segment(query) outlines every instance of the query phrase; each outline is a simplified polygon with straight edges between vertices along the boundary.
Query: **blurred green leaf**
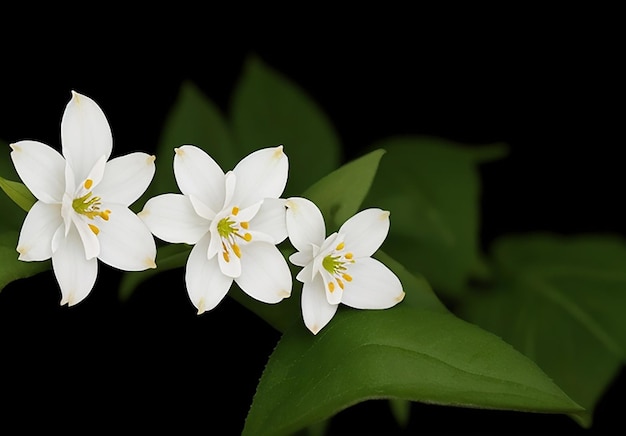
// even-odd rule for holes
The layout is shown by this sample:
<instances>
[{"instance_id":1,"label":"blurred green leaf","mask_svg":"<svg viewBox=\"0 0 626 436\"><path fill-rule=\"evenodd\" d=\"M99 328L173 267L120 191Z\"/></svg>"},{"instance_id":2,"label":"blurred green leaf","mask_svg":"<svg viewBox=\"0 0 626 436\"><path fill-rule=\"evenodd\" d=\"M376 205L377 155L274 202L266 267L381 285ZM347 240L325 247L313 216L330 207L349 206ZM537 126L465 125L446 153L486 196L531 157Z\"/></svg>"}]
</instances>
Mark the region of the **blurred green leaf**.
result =
<instances>
[{"instance_id":1,"label":"blurred green leaf","mask_svg":"<svg viewBox=\"0 0 626 436\"><path fill-rule=\"evenodd\" d=\"M247 61L240 79L234 91L232 102L231 121L239 150L246 154L261 148L283 145L290 162L289 180L285 193L286 197L300 195L309 186L339 166L340 158L340 141L330 121L314 100L298 86L278 72L264 64L258 57L252 56Z\"/></svg>"},{"instance_id":2,"label":"blurred green leaf","mask_svg":"<svg viewBox=\"0 0 626 436\"><path fill-rule=\"evenodd\" d=\"M0 210L2 210L2 217L0 220L0 232L5 231L16 231L20 229L26 215L23 209L14 202L8 195L0 194ZM0 179L7 180L18 180L19 178L11 161L10 154L10 149L4 141L0 140L0 150L3 150L0 154Z\"/></svg>"},{"instance_id":3,"label":"blurred green leaf","mask_svg":"<svg viewBox=\"0 0 626 436\"><path fill-rule=\"evenodd\" d=\"M480 181L476 163L501 156L504 152L503 146L466 147L442 139L426 137L397 137L376 143L373 147L385 149L387 153L381 163L363 206L376 206L390 211L391 228L383 249L411 271L423 274L439 295L455 298L464 290L467 280L479 262L478 230Z\"/></svg>"},{"instance_id":4,"label":"blurred green leaf","mask_svg":"<svg viewBox=\"0 0 626 436\"><path fill-rule=\"evenodd\" d=\"M166 119L156 152L157 158L156 162L157 170L147 196L151 197L158 194L169 192L178 192L173 171L174 148L187 144L196 146L206 151L225 171L233 167L241 156L233 146L230 133L225 120L218 107L209 99L191 81L185 81L181 85L177 98Z\"/></svg>"},{"instance_id":5,"label":"blurred green leaf","mask_svg":"<svg viewBox=\"0 0 626 436\"><path fill-rule=\"evenodd\" d=\"M32 276L46 270L50 269L51 265L50 261L36 262L26 262L18 260L18 254L16 251L18 236L18 232L0 232L0 291L9 283L16 280Z\"/></svg>"},{"instance_id":6,"label":"blurred green leaf","mask_svg":"<svg viewBox=\"0 0 626 436\"><path fill-rule=\"evenodd\" d=\"M448 313L435 312L400 305L388 310L340 310L328 326L315 336L299 324L285 333L271 356L260 381L243 430L244 435L286 435L329 417L354 404L369 399L394 398L445 405L556 413L578 413L582 409L562 392L534 363L497 337Z\"/></svg>"},{"instance_id":7,"label":"blurred green leaf","mask_svg":"<svg viewBox=\"0 0 626 436\"><path fill-rule=\"evenodd\" d=\"M349 218L358 212L360 206L367 194L375 177L380 161L384 154L385 150L375 150L348 163L317 181L304 192L303 196L314 202L321 211L326 221L327 234L329 229L336 229Z\"/></svg>"},{"instance_id":8,"label":"blurred green leaf","mask_svg":"<svg viewBox=\"0 0 626 436\"><path fill-rule=\"evenodd\" d=\"M618 237L587 235L567 237L550 234L527 234L502 238L495 243L492 251L497 280L491 292L468 296L467 301L458 308L458 313L463 317L499 335L539 365L570 396L588 411L577 418L578 422L585 427L591 426L594 407L623 365L626 352L626 318L623 311L626 306L626 245Z\"/></svg>"},{"instance_id":9,"label":"blurred green leaf","mask_svg":"<svg viewBox=\"0 0 626 436\"><path fill-rule=\"evenodd\" d=\"M0 177L0 187L10 199L24 211L28 212L32 206L37 200L23 183L11 181Z\"/></svg>"},{"instance_id":10,"label":"blurred green leaf","mask_svg":"<svg viewBox=\"0 0 626 436\"><path fill-rule=\"evenodd\" d=\"M118 292L119 299L123 301L128 300L139 285L161 272L177 268L181 268L185 265L191 250L190 246L183 244L169 244L158 247L156 260L157 268L142 271L124 272L120 281ZM181 276L181 284L183 279Z\"/></svg>"}]
</instances>

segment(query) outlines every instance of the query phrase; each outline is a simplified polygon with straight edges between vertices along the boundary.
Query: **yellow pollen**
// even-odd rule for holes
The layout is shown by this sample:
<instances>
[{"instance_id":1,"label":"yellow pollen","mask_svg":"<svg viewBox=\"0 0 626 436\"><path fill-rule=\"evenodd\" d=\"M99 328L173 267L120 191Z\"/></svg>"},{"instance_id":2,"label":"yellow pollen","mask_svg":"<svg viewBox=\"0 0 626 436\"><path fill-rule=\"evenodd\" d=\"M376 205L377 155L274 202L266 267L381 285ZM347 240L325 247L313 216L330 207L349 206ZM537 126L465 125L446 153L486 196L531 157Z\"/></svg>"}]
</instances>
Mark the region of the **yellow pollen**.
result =
<instances>
[{"instance_id":1,"label":"yellow pollen","mask_svg":"<svg viewBox=\"0 0 626 436\"><path fill-rule=\"evenodd\" d=\"M346 253L344 257L349 260L351 260L353 257L353 253L349 252L351 253Z\"/></svg>"},{"instance_id":2,"label":"yellow pollen","mask_svg":"<svg viewBox=\"0 0 626 436\"><path fill-rule=\"evenodd\" d=\"M249 227L249 223L247 222L240 222L240 226L245 229L248 229Z\"/></svg>"},{"instance_id":3,"label":"yellow pollen","mask_svg":"<svg viewBox=\"0 0 626 436\"><path fill-rule=\"evenodd\" d=\"M347 281L347 282L351 282L352 281L352 277L348 274L344 273L345 274L342 274L343 279Z\"/></svg>"},{"instance_id":4,"label":"yellow pollen","mask_svg":"<svg viewBox=\"0 0 626 436\"><path fill-rule=\"evenodd\" d=\"M344 289L344 285L342 281L341 280L337 278L336 280L339 286L342 290Z\"/></svg>"},{"instance_id":5,"label":"yellow pollen","mask_svg":"<svg viewBox=\"0 0 626 436\"><path fill-rule=\"evenodd\" d=\"M244 240L248 242L252 240L252 235L249 233L245 233L243 237Z\"/></svg>"},{"instance_id":6,"label":"yellow pollen","mask_svg":"<svg viewBox=\"0 0 626 436\"><path fill-rule=\"evenodd\" d=\"M84 183L84 185L85 189L89 189L91 188L93 184L93 180L91 179L86 179Z\"/></svg>"},{"instance_id":7,"label":"yellow pollen","mask_svg":"<svg viewBox=\"0 0 626 436\"><path fill-rule=\"evenodd\" d=\"M336 246L336 250L338 251L342 250L345 246L344 242L342 242Z\"/></svg>"},{"instance_id":8,"label":"yellow pollen","mask_svg":"<svg viewBox=\"0 0 626 436\"><path fill-rule=\"evenodd\" d=\"M236 244L232 244L232 246L233 250L237 257L241 258L241 251L238 245Z\"/></svg>"},{"instance_id":9,"label":"yellow pollen","mask_svg":"<svg viewBox=\"0 0 626 436\"><path fill-rule=\"evenodd\" d=\"M331 293L334 292L335 287L333 282L329 282L328 284L328 288Z\"/></svg>"},{"instance_id":10,"label":"yellow pollen","mask_svg":"<svg viewBox=\"0 0 626 436\"><path fill-rule=\"evenodd\" d=\"M96 226L92 224L88 224L89 227L95 235L98 235L99 233L99 228Z\"/></svg>"},{"instance_id":11,"label":"yellow pollen","mask_svg":"<svg viewBox=\"0 0 626 436\"><path fill-rule=\"evenodd\" d=\"M229 262L229 255L227 251L223 251L223 257L226 262Z\"/></svg>"},{"instance_id":12,"label":"yellow pollen","mask_svg":"<svg viewBox=\"0 0 626 436\"><path fill-rule=\"evenodd\" d=\"M237 215L239 211L239 208L235 206L232 209L232 215Z\"/></svg>"}]
</instances>

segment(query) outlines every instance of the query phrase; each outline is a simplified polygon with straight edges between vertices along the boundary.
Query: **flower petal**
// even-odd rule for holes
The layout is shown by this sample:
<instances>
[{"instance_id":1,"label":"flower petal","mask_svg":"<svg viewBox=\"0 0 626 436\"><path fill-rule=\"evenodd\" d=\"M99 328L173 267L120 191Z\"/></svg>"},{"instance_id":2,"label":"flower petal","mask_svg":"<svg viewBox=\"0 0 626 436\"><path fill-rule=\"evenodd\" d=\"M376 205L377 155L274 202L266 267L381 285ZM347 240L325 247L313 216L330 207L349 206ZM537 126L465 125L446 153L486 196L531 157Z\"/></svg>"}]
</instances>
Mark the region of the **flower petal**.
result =
<instances>
[{"instance_id":1,"label":"flower petal","mask_svg":"<svg viewBox=\"0 0 626 436\"><path fill-rule=\"evenodd\" d=\"M289 261L293 264L297 266L304 267L311 263L313 259L312 253L303 251L301 252L295 252L289 256ZM314 266L311 264L310 269Z\"/></svg>"},{"instance_id":2,"label":"flower petal","mask_svg":"<svg viewBox=\"0 0 626 436\"><path fill-rule=\"evenodd\" d=\"M59 227L63 226L63 220L60 212L61 206L57 204L46 204L38 200L30 209L23 223L19 236L17 250L20 253L19 260L26 261L40 261L49 259L52 255L52 238Z\"/></svg>"},{"instance_id":3,"label":"flower petal","mask_svg":"<svg viewBox=\"0 0 626 436\"><path fill-rule=\"evenodd\" d=\"M285 204L286 200L282 199L266 198L252 221L251 220L250 226L257 232L265 233L273 238L273 242L277 244L287 239L286 213Z\"/></svg>"},{"instance_id":4,"label":"flower petal","mask_svg":"<svg viewBox=\"0 0 626 436\"><path fill-rule=\"evenodd\" d=\"M72 212L69 215L72 223L73 223L81 239L84 253L86 259L97 258L101 251L99 239L90 226L94 226L89 219L82 215ZM70 230L66 225L66 232Z\"/></svg>"},{"instance_id":5,"label":"flower petal","mask_svg":"<svg viewBox=\"0 0 626 436\"><path fill-rule=\"evenodd\" d=\"M197 309L199 314L212 309L218 305L223 299L232 285L233 279L222 274L216 258L207 259L207 250L211 236L207 233L193 248L187 262L185 276L186 285L189 297L192 302Z\"/></svg>"},{"instance_id":6,"label":"flower petal","mask_svg":"<svg viewBox=\"0 0 626 436\"><path fill-rule=\"evenodd\" d=\"M115 158L106 163L104 175L101 181L94 189L94 195L98 196L107 202L120 204L125 206L129 206L133 203L145 192L153 178L155 171L155 157L145 153L137 152Z\"/></svg>"},{"instance_id":7,"label":"flower petal","mask_svg":"<svg viewBox=\"0 0 626 436\"><path fill-rule=\"evenodd\" d=\"M343 294L342 303L354 308L361 309L385 309L393 306L403 300L405 294L402 288L402 284L396 275L382 263L375 259L371 258L364 258L351 265L348 271L352 279L350 282L346 283Z\"/></svg>"},{"instance_id":8,"label":"flower petal","mask_svg":"<svg viewBox=\"0 0 626 436\"><path fill-rule=\"evenodd\" d=\"M80 181L85 180L98 159L103 156L108 160L112 150L112 136L109 124L101 108L90 98L72 90L72 97L64 112L61 123L61 131L62 153L66 160L70 163L76 179Z\"/></svg>"},{"instance_id":9,"label":"flower petal","mask_svg":"<svg viewBox=\"0 0 626 436\"><path fill-rule=\"evenodd\" d=\"M56 203L61 202L65 189L65 159L54 149L42 143L36 141L24 140L11 145L12 151L10 155L16 170L22 181L35 197L45 203Z\"/></svg>"},{"instance_id":10,"label":"flower petal","mask_svg":"<svg viewBox=\"0 0 626 436\"><path fill-rule=\"evenodd\" d=\"M127 207L115 204L103 204L105 208L111 210L109 221L98 220L98 225L100 229L98 236L100 243L100 253L98 257L107 264L118 269L128 271L140 271L155 267L156 247L154 239L145 223Z\"/></svg>"},{"instance_id":11,"label":"flower petal","mask_svg":"<svg viewBox=\"0 0 626 436\"><path fill-rule=\"evenodd\" d=\"M344 236L343 240L347 250L353 253L355 257L369 257L377 251L384 241L388 233L390 225L389 218L389 212L376 208L371 208L362 211L353 216L342 225L338 233Z\"/></svg>"},{"instance_id":12,"label":"flower petal","mask_svg":"<svg viewBox=\"0 0 626 436\"><path fill-rule=\"evenodd\" d=\"M181 194L163 194L152 198L147 201L143 209L138 215L144 222L155 236L165 241L172 243L179 243L196 244L209 230L210 226L210 222L203 218L197 215L188 197Z\"/></svg>"},{"instance_id":13,"label":"flower petal","mask_svg":"<svg viewBox=\"0 0 626 436\"><path fill-rule=\"evenodd\" d=\"M253 298L261 302L273 304L278 302L291 295L292 283L291 273L285 259L277 247L269 243L260 242L248 244L242 247L241 268L241 275L235 281L243 291Z\"/></svg>"},{"instance_id":14,"label":"flower petal","mask_svg":"<svg viewBox=\"0 0 626 436\"><path fill-rule=\"evenodd\" d=\"M226 253L222 250L215 256L214 247L211 247L211 251L207 250L207 257L213 257L217 257L219 266L223 274L227 276L232 278L236 278L240 276L242 272L241 260L230 247ZM219 238L215 233L211 233L211 237L216 239Z\"/></svg>"},{"instance_id":15,"label":"flower petal","mask_svg":"<svg viewBox=\"0 0 626 436\"><path fill-rule=\"evenodd\" d=\"M224 203L225 189L225 181L224 173L217 163L205 152L201 149L192 145L185 145L175 149L174 166L174 173L179 188L183 194L196 196L200 201L208 206L212 211L220 211Z\"/></svg>"},{"instance_id":16,"label":"flower petal","mask_svg":"<svg viewBox=\"0 0 626 436\"><path fill-rule=\"evenodd\" d=\"M237 178L237 183L233 199L233 203L241 206L242 208L265 198L278 198L283 192L286 185L288 173L288 158L283 152L283 146L277 146L279 147L260 149L246 156L237 164L233 170Z\"/></svg>"},{"instance_id":17,"label":"flower petal","mask_svg":"<svg viewBox=\"0 0 626 436\"><path fill-rule=\"evenodd\" d=\"M304 283L302 289L301 306L303 319L306 326L313 334L317 334L333 317L337 311L338 305L329 304L326 297L323 281L318 275L313 281Z\"/></svg>"},{"instance_id":18,"label":"flower petal","mask_svg":"<svg viewBox=\"0 0 626 436\"><path fill-rule=\"evenodd\" d=\"M289 238L293 246L299 251L310 252L312 243L318 247L322 245L325 239L325 223L321 212L315 204L306 198L296 197L291 197L285 203L286 209L286 225Z\"/></svg>"},{"instance_id":19,"label":"flower petal","mask_svg":"<svg viewBox=\"0 0 626 436\"><path fill-rule=\"evenodd\" d=\"M52 256L52 265L54 273L62 293L61 305L67 304L71 306L83 300L91 291L95 283L98 269L97 258L85 259L83 244L75 228L72 226L65 237L63 227L59 227L53 239L55 240L56 250Z\"/></svg>"}]
</instances>

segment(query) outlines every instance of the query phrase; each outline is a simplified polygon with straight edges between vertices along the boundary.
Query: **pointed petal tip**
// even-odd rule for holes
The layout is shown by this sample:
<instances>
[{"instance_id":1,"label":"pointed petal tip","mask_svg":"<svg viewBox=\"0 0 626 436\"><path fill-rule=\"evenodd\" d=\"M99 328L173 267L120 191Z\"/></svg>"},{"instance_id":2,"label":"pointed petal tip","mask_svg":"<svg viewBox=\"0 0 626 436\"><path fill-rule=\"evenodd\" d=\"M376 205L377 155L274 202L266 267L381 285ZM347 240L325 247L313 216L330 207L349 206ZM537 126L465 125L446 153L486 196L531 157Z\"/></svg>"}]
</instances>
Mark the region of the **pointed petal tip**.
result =
<instances>
[{"instance_id":1,"label":"pointed petal tip","mask_svg":"<svg viewBox=\"0 0 626 436\"><path fill-rule=\"evenodd\" d=\"M281 144L275 148L274 156L275 158L279 158L283 156L284 154L283 149L283 145Z\"/></svg>"},{"instance_id":2,"label":"pointed petal tip","mask_svg":"<svg viewBox=\"0 0 626 436\"><path fill-rule=\"evenodd\" d=\"M313 324L315 325L307 326L307 327L314 335L318 335L317 334L321 329L317 324Z\"/></svg>"},{"instance_id":3,"label":"pointed petal tip","mask_svg":"<svg viewBox=\"0 0 626 436\"><path fill-rule=\"evenodd\" d=\"M12 143L8 146L13 150L11 151L17 152L21 151L21 149L16 143Z\"/></svg>"},{"instance_id":4,"label":"pointed petal tip","mask_svg":"<svg viewBox=\"0 0 626 436\"><path fill-rule=\"evenodd\" d=\"M156 269L157 267L157 266L154 259L149 257L150 258L146 258L145 263L146 267L149 269Z\"/></svg>"},{"instance_id":5,"label":"pointed petal tip","mask_svg":"<svg viewBox=\"0 0 626 436\"><path fill-rule=\"evenodd\" d=\"M395 298L395 300L397 303L402 302L405 296L406 295L404 291L400 291L402 292Z\"/></svg>"},{"instance_id":6,"label":"pointed petal tip","mask_svg":"<svg viewBox=\"0 0 626 436\"><path fill-rule=\"evenodd\" d=\"M283 299L286 298L290 297L291 293L289 290L288 290L283 289L278 292L278 296Z\"/></svg>"},{"instance_id":7,"label":"pointed petal tip","mask_svg":"<svg viewBox=\"0 0 626 436\"><path fill-rule=\"evenodd\" d=\"M206 309L204 299L200 299L197 305L196 306L198 310L197 311L197 315L200 315L206 311Z\"/></svg>"},{"instance_id":8,"label":"pointed petal tip","mask_svg":"<svg viewBox=\"0 0 626 436\"><path fill-rule=\"evenodd\" d=\"M156 160L156 156L154 155L149 155L147 159L147 163L148 165L153 164Z\"/></svg>"},{"instance_id":9,"label":"pointed petal tip","mask_svg":"<svg viewBox=\"0 0 626 436\"><path fill-rule=\"evenodd\" d=\"M389 218L390 214L390 211L383 210L381 214L381 220L385 220Z\"/></svg>"}]
</instances>

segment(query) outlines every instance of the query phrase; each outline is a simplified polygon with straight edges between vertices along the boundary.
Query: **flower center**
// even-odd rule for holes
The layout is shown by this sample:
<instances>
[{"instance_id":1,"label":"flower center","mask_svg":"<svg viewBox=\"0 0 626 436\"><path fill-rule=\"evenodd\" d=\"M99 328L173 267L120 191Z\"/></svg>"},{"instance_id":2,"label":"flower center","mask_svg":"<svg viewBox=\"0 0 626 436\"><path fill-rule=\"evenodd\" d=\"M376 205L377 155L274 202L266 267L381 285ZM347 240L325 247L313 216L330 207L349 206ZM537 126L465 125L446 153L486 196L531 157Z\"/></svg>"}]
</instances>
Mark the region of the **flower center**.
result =
<instances>
[{"instance_id":1,"label":"flower center","mask_svg":"<svg viewBox=\"0 0 626 436\"><path fill-rule=\"evenodd\" d=\"M353 254L350 252L345 252L345 245L343 241L335 247L335 250L324 257L322 261L322 266L332 277L334 281L329 281L327 285L328 289L331 293L335 290L335 284L343 290L344 288L344 281L348 282L352 281L352 277L347 272L348 268L347 265L354 263Z\"/></svg>"},{"instance_id":2,"label":"flower center","mask_svg":"<svg viewBox=\"0 0 626 436\"><path fill-rule=\"evenodd\" d=\"M252 241L252 235L246 231L245 234L242 230L247 230L249 226L248 221L239 221L235 218L239 212L239 208L235 206L231 211L231 215L223 218L217 223L217 231L222 241L222 253L223 257L226 262L230 262L230 256L231 250L237 257L241 258L241 249L237 243L238 239L248 242Z\"/></svg>"},{"instance_id":3,"label":"flower center","mask_svg":"<svg viewBox=\"0 0 626 436\"><path fill-rule=\"evenodd\" d=\"M72 206L75 212L85 216L91 220L94 220L97 216L106 221L109 221L110 210L100 210L101 202L101 198L93 195L91 190L86 193L82 196L75 198L72 202ZM86 179L83 186L87 191L92 187L93 183L92 179ZM99 229L95 224L87 223L92 232L97 235L99 233Z\"/></svg>"}]
</instances>

